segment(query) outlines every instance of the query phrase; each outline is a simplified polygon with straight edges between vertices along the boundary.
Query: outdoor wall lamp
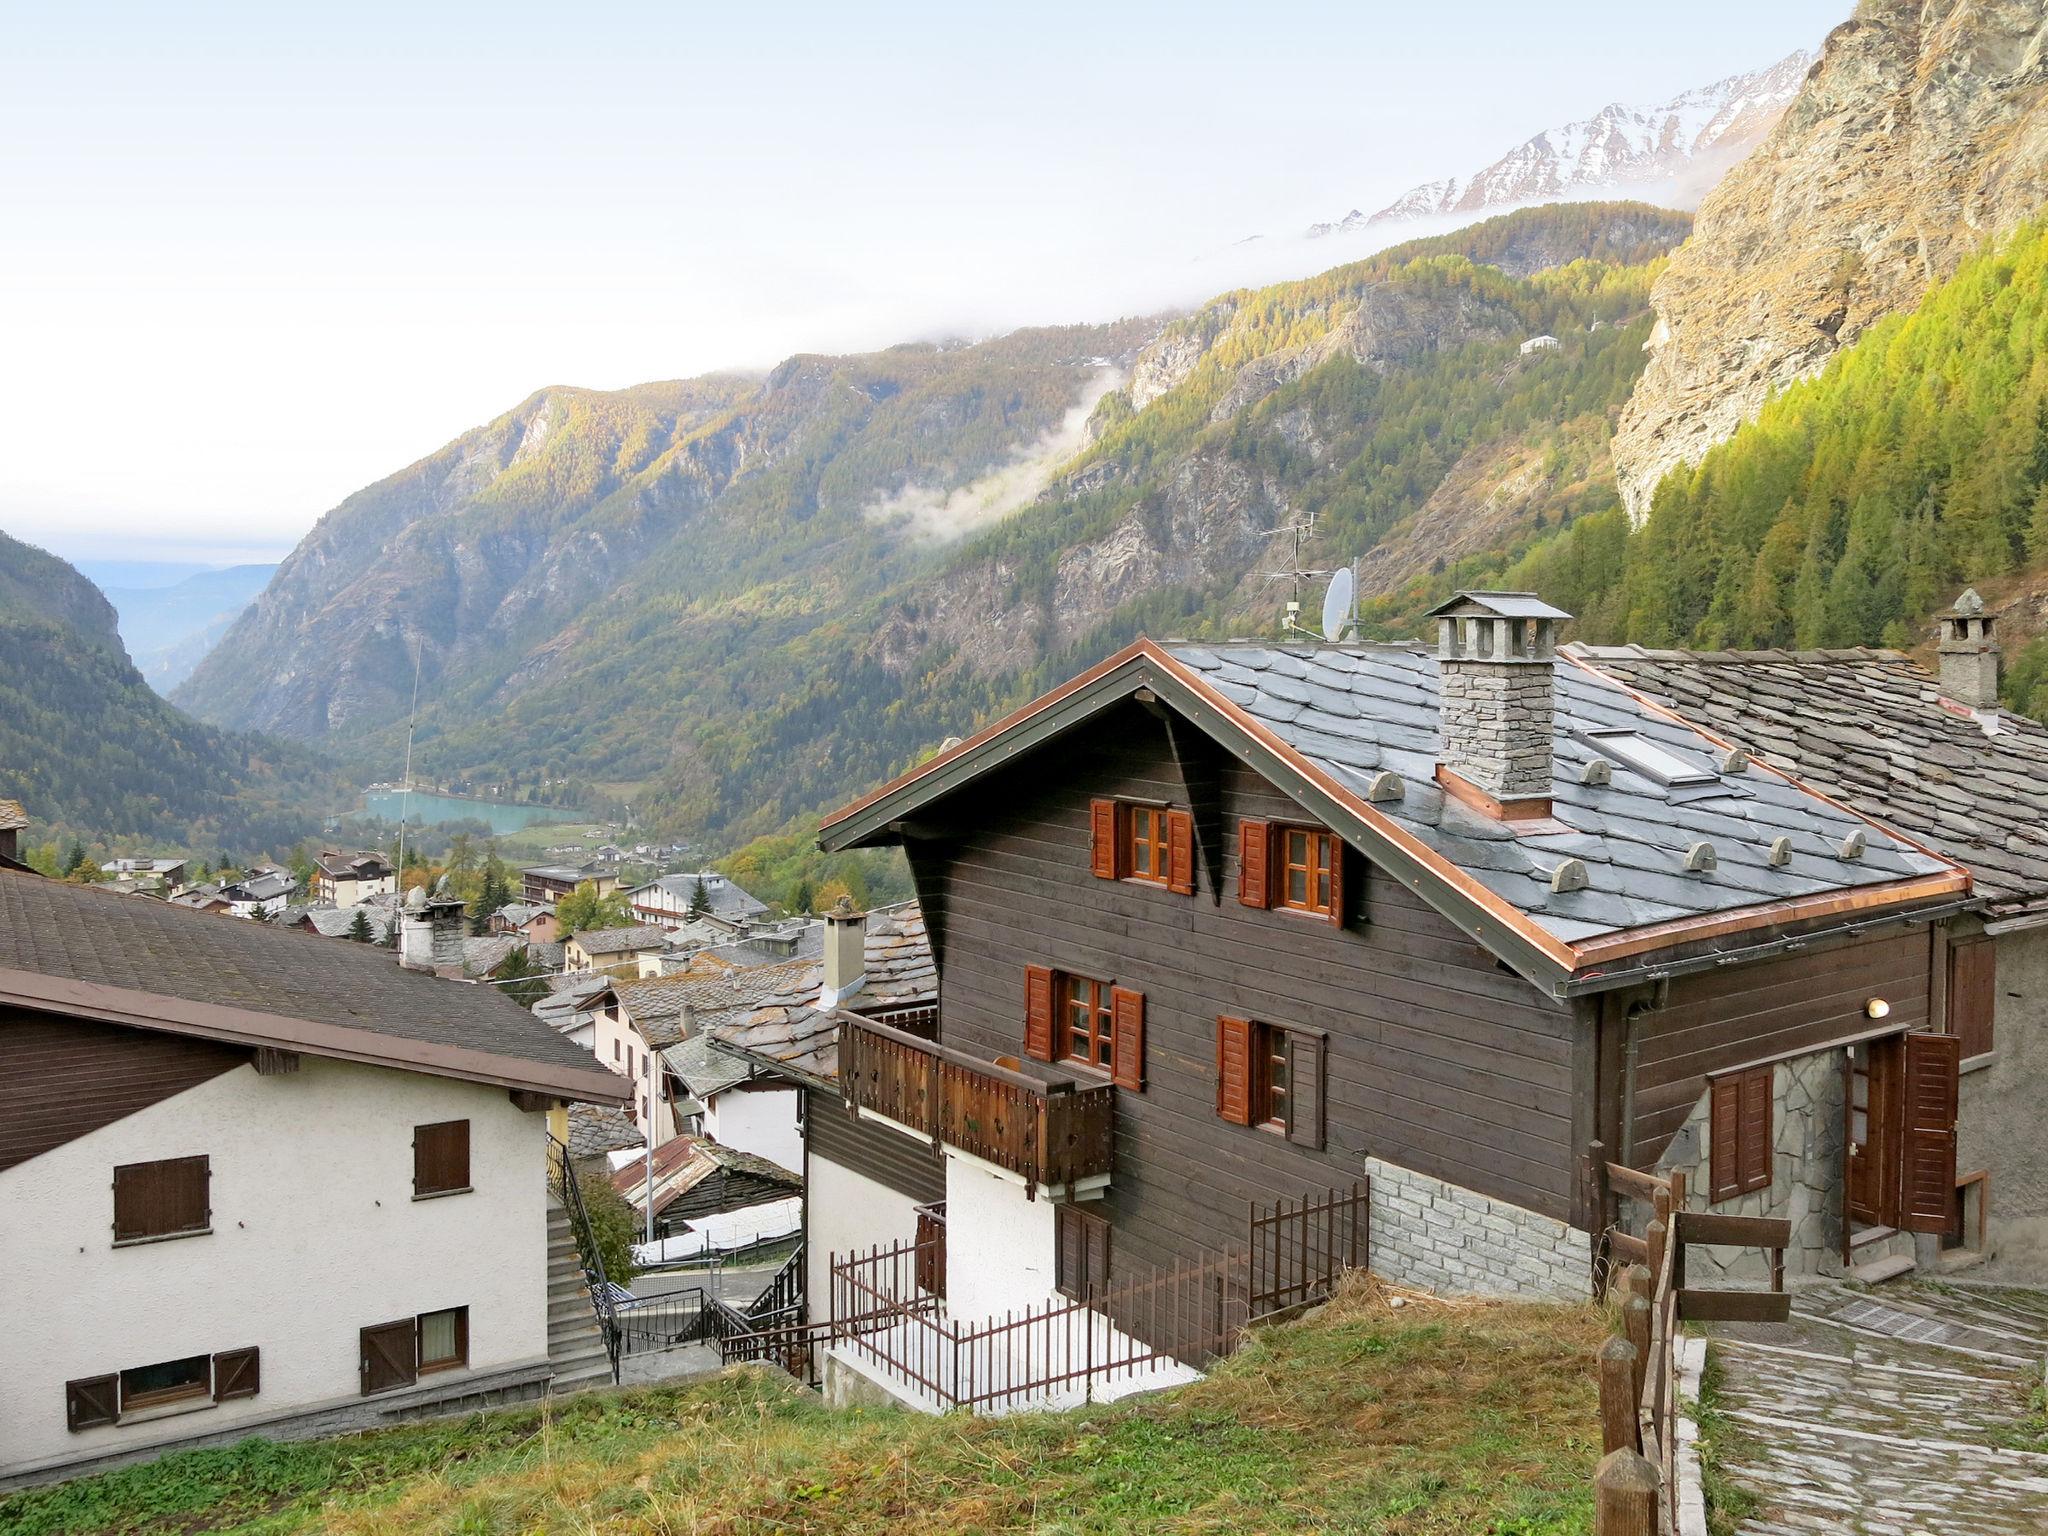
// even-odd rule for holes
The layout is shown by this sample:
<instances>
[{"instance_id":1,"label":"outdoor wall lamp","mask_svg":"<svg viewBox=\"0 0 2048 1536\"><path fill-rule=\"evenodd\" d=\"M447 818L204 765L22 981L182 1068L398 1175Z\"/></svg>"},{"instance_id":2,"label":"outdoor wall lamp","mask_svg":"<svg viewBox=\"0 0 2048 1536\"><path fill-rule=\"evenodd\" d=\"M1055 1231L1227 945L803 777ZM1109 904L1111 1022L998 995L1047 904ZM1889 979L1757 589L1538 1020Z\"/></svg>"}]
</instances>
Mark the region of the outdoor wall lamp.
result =
<instances>
[{"instance_id":1,"label":"outdoor wall lamp","mask_svg":"<svg viewBox=\"0 0 2048 1536\"><path fill-rule=\"evenodd\" d=\"M1866 1016L1874 1020L1886 1019L1891 1010L1888 1001L1880 997L1873 997L1866 1002L1864 1009Z\"/></svg>"}]
</instances>

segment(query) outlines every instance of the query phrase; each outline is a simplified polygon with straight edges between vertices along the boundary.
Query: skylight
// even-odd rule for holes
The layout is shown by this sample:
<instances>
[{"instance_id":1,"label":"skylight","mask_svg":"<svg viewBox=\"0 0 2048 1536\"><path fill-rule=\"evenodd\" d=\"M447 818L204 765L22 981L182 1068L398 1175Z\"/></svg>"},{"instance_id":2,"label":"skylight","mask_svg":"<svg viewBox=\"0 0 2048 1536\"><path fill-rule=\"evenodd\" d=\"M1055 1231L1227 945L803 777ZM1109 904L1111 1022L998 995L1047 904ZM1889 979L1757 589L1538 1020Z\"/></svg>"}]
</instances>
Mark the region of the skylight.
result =
<instances>
[{"instance_id":1,"label":"skylight","mask_svg":"<svg viewBox=\"0 0 2048 1536\"><path fill-rule=\"evenodd\" d=\"M1665 786L1716 783L1718 776L1686 758L1631 730L1599 730L1584 732L1584 739L1609 758Z\"/></svg>"}]
</instances>

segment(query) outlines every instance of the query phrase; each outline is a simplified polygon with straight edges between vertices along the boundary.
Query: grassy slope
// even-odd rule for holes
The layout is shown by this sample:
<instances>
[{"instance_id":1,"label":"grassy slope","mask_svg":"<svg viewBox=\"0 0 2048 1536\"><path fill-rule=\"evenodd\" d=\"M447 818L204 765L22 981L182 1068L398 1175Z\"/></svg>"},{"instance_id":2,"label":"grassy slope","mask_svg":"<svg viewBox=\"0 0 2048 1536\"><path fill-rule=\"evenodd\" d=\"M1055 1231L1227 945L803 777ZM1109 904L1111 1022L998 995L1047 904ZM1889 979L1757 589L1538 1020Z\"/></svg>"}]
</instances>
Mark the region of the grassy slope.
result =
<instances>
[{"instance_id":1,"label":"grassy slope","mask_svg":"<svg viewBox=\"0 0 2048 1536\"><path fill-rule=\"evenodd\" d=\"M1314 1320L1265 1330L1208 1381L1145 1402L999 1420L826 1409L773 1375L738 1373L688 1387L584 1396L562 1405L292 1446L250 1441L0 1500L0 1536L319 1531L352 1536L574 1532L643 1536L756 1532L1217 1532L1368 1530L1394 1536L1567 1536L1591 1531L1590 1474L1598 1449L1597 1403L1587 1363L1607 1324L1593 1308L1417 1303L1397 1312L1362 1284Z\"/></svg>"}]
</instances>

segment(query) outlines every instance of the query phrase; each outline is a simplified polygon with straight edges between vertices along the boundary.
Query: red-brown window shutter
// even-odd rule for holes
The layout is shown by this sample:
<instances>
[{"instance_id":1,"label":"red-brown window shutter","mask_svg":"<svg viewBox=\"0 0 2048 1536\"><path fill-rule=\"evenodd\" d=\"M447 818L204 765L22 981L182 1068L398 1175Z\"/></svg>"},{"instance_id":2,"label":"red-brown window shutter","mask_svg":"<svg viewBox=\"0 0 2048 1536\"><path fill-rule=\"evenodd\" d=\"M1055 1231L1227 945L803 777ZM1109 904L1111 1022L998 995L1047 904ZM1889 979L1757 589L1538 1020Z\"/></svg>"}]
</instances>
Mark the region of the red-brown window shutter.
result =
<instances>
[{"instance_id":1,"label":"red-brown window shutter","mask_svg":"<svg viewBox=\"0 0 2048 1536\"><path fill-rule=\"evenodd\" d=\"M1904 1148L1900 1226L1914 1232L1939 1233L1947 1230L1955 1195L1957 1164L1956 1130L1961 1043L1955 1036L1914 1033L1904 1037Z\"/></svg>"},{"instance_id":2,"label":"red-brown window shutter","mask_svg":"<svg viewBox=\"0 0 2048 1536\"><path fill-rule=\"evenodd\" d=\"M210 1159L205 1155L118 1166L114 1171L114 1238L117 1242L208 1230L210 1221Z\"/></svg>"},{"instance_id":3,"label":"red-brown window shutter","mask_svg":"<svg viewBox=\"0 0 2048 1536\"><path fill-rule=\"evenodd\" d=\"M1325 1067L1327 1040L1323 1033L1311 1031L1289 1031L1290 1058L1290 1116L1287 1128L1287 1139L1296 1144L1321 1150L1325 1139Z\"/></svg>"},{"instance_id":4,"label":"red-brown window shutter","mask_svg":"<svg viewBox=\"0 0 2048 1536\"><path fill-rule=\"evenodd\" d=\"M1271 830L1268 822L1248 819L1240 823L1240 902L1246 906L1266 908L1271 906Z\"/></svg>"},{"instance_id":5,"label":"red-brown window shutter","mask_svg":"<svg viewBox=\"0 0 2048 1536\"><path fill-rule=\"evenodd\" d=\"M116 1374L68 1381L66 1386L67 1429L73 1432L118 1423L119 1379Z\"/></svg>"},{"instance_id":6,"label":"red-brown window shutter","mask_svg":"<svg viewBox=\"0 0 2048 1536\"><path fill-rule=\"evenodd\" d=\"M467 1119L416 1126L414 1136L415 1168L415 1198L470 1189L470 1125Z\"/></svg>"},{"instance_id":7,"label":"red-brown window shutter","mask_svg":"<svg viewBox=\"0 0 2048 1536\"><path fill-rule=\"evenodd\" d=\"M213 1397L216 1402L258 1395L260 1388L260 1352L256 1346L216 1353L213 1357Z\"/></svg>"},{"instance_id":8,"label":"red-brown window shutter","mask_svg":"<svg viewBox=\"0 0 2048 1536\"><path fill-rule=\"evenodd\" d=\"M1053 993L1053 974L1049 968L1038 966L1026 966L1026 1007L1024 1049L1026 1055L1041 1061L1054 1060L1053 1025L1054 1004Z\"/></svg>"},{"instance_id":9,"label":"red-brown window shutter","mask_svg":"<svg viewBox=\"0 0 2048 1536\"><path fill-rule=\"evenodd\" d=\"M1744 1073L1740 1079L1739 1177L1742 1192L1768 1188L1772 1180L1774 1145L1773 1120L1773 1068L1766 1066Z\"/></svg>"},{"instance_id":10,"label":"red-brown window shutter","mask_svg":"<svg viewBox=\"0 0 2048 1536\"><path fill-rule=\"evenodd\" d=\"M416 1350L416 1320L410 1318L360 1329L360 1375L362 1395L368 1395L415 1383L418 1377Z\"/></svg>"},{"instance_id":11,"label":"red-brown window shutter","mask_svg":"<svg viewBox=\"0 0 2048 1536\"><path fill-rule=\"evenodd\" d=\"M1187 811L1168 811L1167 816L1168 848L1168 887L1174 894L1195 895L1195 883L1192 816Z\"/></svg>"},{"instance_id":12,"label":"red-brown window shutter","mask_svg":"<svg viewBox=\"0 0 2048 1536\"><path fill-rule=\"evenodd\" d=\"M1111 989L1113 1080L1116 1086L1133 1091L1142 1091L1144 1084L1144 994L1117 986Z\"/></svg>"},{"instance_id":13,"label":"red-brown window shutter","mask_svg":"<svg viewBox=\"0 0 2048 1536\"><path fill-rule=\"evenodd\" d=\"M1991 939L1977 939L1954 944L1949 951L1948 1032L1961 1042L1961 1054L1964 1059L1988 1053L1994 1046L1993 1022L1996 999L1996 945Z\"/></svg>"},{"instance_id":14,"label":"red-brown window shutter","mask_svg":"<svg viewBox=\"0 0 2048 1536\"><path fill-rule=\"evenodd\" d=\"M1331 908L1329 918L1333 926L1344 927L1346 919L1346 899L1344 873L1347 851L1347 845L1341 837L1330 834Z\"/></svg>"},{"instance_id":15,"label":"red-brown window shutter","mask_svg":"<svg viewBox=\"0 0 2048 1536\"><path fill-rule=\"evenodd\" d=\"M1118 874L1118 818L1116 801L1108 799L1092 800L1090 811L1092 873L1099 879L1116 879Z\"/></svg>"},{"instance_id":16,"label":"red-brown window shutter","mask_svg":"<svg viewBox=\"0 0 2048 1536\"><path fill-rule=\"evenodd\" d=\"M1111 1229L1108 1221L1091 1213L1083 1222L1086 1238L1086 1286L1090 1294L1100 1294L1108 1288L1110 1273L1110 1247Z\"/></svg>"},{"instance_id":17,"label":"red-brown window shutter","mask_svg":"<svg viewBox=\"0 0 2048 1536\"><path fill-rule=\"evenodd\" d=\"M1710 1082L1709 1136L1709 1199L1715 1202L1734 1197L1741 1191L1739 1157L1741 1092L1739 1078L1716 1078Z\"/></svg>"},{"instance_id":18,"label":"red-brown window shutter","mask_svg":"<svg viewBox=\"0 0 2048 1536\"><path fill-rule=\"evenodd\" d=\"M1228 1122L1247 1126L1251 1121L1250 1065L1252 1026L1248 1019L1221 1016L1217 1022L1218 1115Z\"/></svg>"}]
</instances>

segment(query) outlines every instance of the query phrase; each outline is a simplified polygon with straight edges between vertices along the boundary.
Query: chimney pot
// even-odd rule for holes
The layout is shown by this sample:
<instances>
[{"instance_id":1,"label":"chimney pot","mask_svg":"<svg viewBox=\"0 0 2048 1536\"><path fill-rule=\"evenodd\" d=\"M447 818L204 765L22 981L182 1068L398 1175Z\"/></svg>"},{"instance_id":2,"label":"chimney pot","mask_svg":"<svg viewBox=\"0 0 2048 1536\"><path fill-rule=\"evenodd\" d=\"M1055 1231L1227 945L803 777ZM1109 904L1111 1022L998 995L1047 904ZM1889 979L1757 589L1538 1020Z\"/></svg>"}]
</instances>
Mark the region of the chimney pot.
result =
<instances>
[{"instance_id":1,"label":"chimney pot","mask_svg":"<svg viewBox=\"0 0 2048 1536\"><path fill-rule=\"evenodd\" d=\"M842 896L824 918L826 928L820 1006L828 1008L842 1005L845 999L857 992L864 981L864 956L867 915L855 909L849 898Z\"/></svg>"},{"instance_id":2,"label":"chimney pot","mask_svg":"<svg viewBox=\"0 0 2048 1536\"><path fill-rule=\"evenodd\" d=\"M1997 615L1987 612L1982 598L1972 589L1965 589L1951 609L1938 617L1939 687L1943 697L1973 710L1997 709L2001 651L1993 633Z\"/></svg>"}]
</instances>

